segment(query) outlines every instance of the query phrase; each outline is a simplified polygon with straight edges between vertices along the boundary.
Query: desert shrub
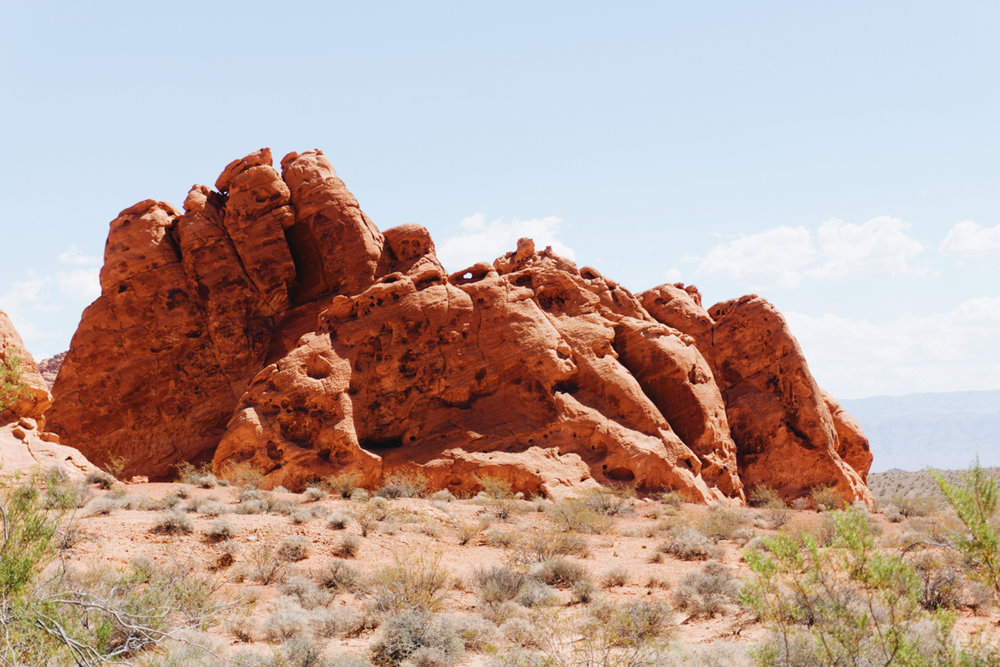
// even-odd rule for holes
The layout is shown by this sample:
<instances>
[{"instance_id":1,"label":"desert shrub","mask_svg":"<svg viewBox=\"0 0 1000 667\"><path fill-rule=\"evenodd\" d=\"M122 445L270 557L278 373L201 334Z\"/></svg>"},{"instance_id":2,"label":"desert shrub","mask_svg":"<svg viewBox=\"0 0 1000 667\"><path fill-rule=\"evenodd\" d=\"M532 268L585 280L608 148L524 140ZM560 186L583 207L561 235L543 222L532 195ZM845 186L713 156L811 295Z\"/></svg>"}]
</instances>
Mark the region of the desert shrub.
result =
<instances>
[{"instance_id":1,"label":"desert shrub","mask_svg":"<svg viewBox=\"0 0 1000 667\"><path fill-rule=\"evenodd\" d=\"M564 532L574 532L600 534L608 531L612 525L609 517L596 511L590 507L586 501L578 498L568 498L552 503L547 510L550 520L554 523L557 529Z\"/></svg>"},{"instance_id":2,"label":"desert shrub","mask_svg":"<svg viewBox=\"0 0 1000 667\"><path fill-rule=\"evenodd\" d=\"M286 561L278 557L272 549L265 544L251 553L249 557L247 576L254 582L266 585L284 581L288 574Z\"/></svg>"},{"instance_id":3,"label":"desert shrub","mask_svg":"<svg viewBox=\"0 0 1000 667\"><path fill-rule=\"evenodd\" d=\"M632 510L632 503L636 492L626 487L613 487L601 486L601 487L587 490L581 498L586 506L599 514L607 516L615 516L627 513Z\"/></svg>"},{"instance_id":4,"label":"desert shrub","mask_svg":"<svg viewBox=\"0 0 1000 667\"><path fill-rule=\"evenodd\" d=\"M854 506L829 513L835 530L830 547L822 547L809 535L798 538L785 534L763 540L766 550L746 552L745 559L755 577L743 587L739 599L775 633L776 640L764 644L753 651L761 664L913 664L962 664L950 636L952 616L930 614L920 607L921 582L913 567L898 556L877 551L868 515Z\"/></svg>"},{"instance_id":5,"label":"desert shrub","mask_svg":"<svg viewBox=\"0 0 1000 667\"><path fill-rule=\"evenodd\" d=\"M585 567L577 563L563 559L556 559L543 562L535 566L530 572L531 576L549 585L573 586L578 582L589 579L589 573Z\"/></svg>"},{"instance_id":6,"label":"desert shrub","mask_svg":"<svg viewBox=\"0 0 1000 667\"><path fill-rule=\"evenodd\" d=\"M210 464L203 464L200 466L195 466L188 462L182 462L175 466L180 480L185 483L204 488L212 488L218 485L218 480L212 473Z\"/></svg>"},{"instance_id":7,"label":"desert shrub","mask_svg":"<svg viewBox=\"0 0 1000 667\"><path fill-rule=\"evenodd\" d=\"M214 542L218 542L229 539L235 534L235 527L231 522L225 519L216 519L203 532L205 539Z\"/></svg>"},{"instance_id":8,"label":"desert shrub","mask_svg":"<svg viewBox=\"0 0 1000 667\"><path fill-rule=\"evenodd\" d=\"M309 616L296 602L288 598L279 598L275 603L273 611L260 622L260 631L269 641L280 642L301 635L308 626Z\"/></svg>"},{"instance_id":9,"label":"desert shrub","mask_svg":"<svg viewBox=\"0 0 1000 667\"><path fill-rule=\"evenodd\" d=\"M359 572L351 566L341 561L332 561L321 568L315 576L317 583L326 588L335 591L339 591L352 590L358 586L361 578Z\"/></svg>"},{"instance_id":10,"label":"desert shrub","mask_svg":"<svg viewBox=\"0 0 1000 667\"><path fill-rule=\"evenodd\" d=\"M0 598L3 602L0 642L0 662L20 665L81 664L80 657L85 657L89 664L118 661L164 641L170 633L206 623L214 614L208 601L210 586L189 567L166 568L153 566L142 572L132 569L120 571L107 567L76 570L53 568L44 578L37 575L55 558L56 540L63 511L45 509L45 499L33 481L27 486L17 486L0 491L0 517L3 523L3 541L0 545Z\"/></svg>"},{"instance_id":11,"label":"desert shrub","mask_svg":"<svg viewBox=\"0 0 1000 667\"><path fill-rule=\"evenodd\" d=\"M601 584L604 588L611 588L624 586L628 583L629 577L628 571L620 567L614 567L602 573L600 580Z\"/></svg>"},{"instance_id":12,"label":"desert shrub","mask_svg":"<svg viewBox=\"0 0 1000 667\"><path fill-rule=\"evenodd\" d=\"M671 664L666 653L667 646L663 636L668 629L665 619L668 612L661 604L645 601L626 605L593 605L590 614L583 618L570 618L556 611L538 609L531 620L537 638L535 654L500 656L499 664L548 665L628 666L633 667Z\"/></svg>"},{"instance_id":13,"label":"desert shrub","mask_svg":"<svg viewBox=\"0 0 1000 667\"><path fill-rule=\"evenodd\" d=\"M293 562L302 560L308 557L312 547L312 543L310 539L302 535L292 535L285 538L279 545L275 553L279 559Z\"/></svg>"},{"instance_id":14,"label":"desert shrub","mask_svg":"<svg viewBox=\"0 0 1000 667\"><path fill-rule=\"evenodd\" d=\"M479 595L480 600L484 603L504 602L512 599L517 596L526 581L523 573L508 566L495 566L487 569L476 569L473 573L473 581Z\"/></svg>"},{"instance_id":15,"label":"desert shrub","mask_svg":"<svg viewBox=\"0 0 1000 667\"><path fill-rule=\"evenodd\" d=\"M584 557L590 552L586 540L575 534L534 528L519 533L518 539L511 545L510 550L511 557L514 562L522 564L528 564L541 562L562 556L575 556Z\"/></svg>"},{"instance_id":16,"label":"desert shrub","mask_svg":"<svg viewBox=\"0 0 1000 667\"><path fill-rule=\"evenodd\" d=\"M376 571L372 580L373 596L376 607L382 612L393 613L412 610L435 611L441 607L444 590L448 582L448 575L440 561L440 555L431 555L420 553L404 557L396 555L393 563Z\"/></svg>"},{"instance_id":17,"label":"desert shrub","mask_svg":"<svg viewBox=\"0 0 1000 667\"><path fill-rule=\"evenodd\" d=\"M330 513L327 517L327 527L333 530L341 530L345 529L350 519L346 513L338 511Z\"/></svg>"},{"instance_id":18,"label":"desert shrub","mask_svg":"<svg viewBox=\"0 0 1000 667\"><path fill-rule=\"evenodd\" d=\"M503 526L494 526L484 532L483 537L486 545L497 548L509 548L515 545L519 541L520 533L516 529Z\"/></svg>"},{"instance_id":19,"label":"desert shrub","mask_svg":"<svg viewBox=\"0 0 1000 667\"><path fill-rule=\"evenodd\" d=\"M675 513L685 501L684 496L677 491L672 490L660 494L660 500L664 505L664 506L672 509Z\"/></svg>"},{"instance_id":20,"label":"desert shrub","mask_svg":"<svg viewBox=\"0 0 1000 667\"><path fill-rule=\"evenodd\" d=\"M967 559L976 577L992 589L996 598L1000 601L1000 540L995 523L998 501L998 482L980 467L977 461L964 476L960 484L949 483L940 473L932 473L941 490L965 527L965 533L956 536L955 545Z\"/></svg>"},{"instance_id":21,"label":"desert shrub","mask_svg":"<svg viewBox=\"0 0 1000 667\"><path fill-rule=\"evenodd\" d=\"M175 510L167 510L160 513L152 529L155 532L169 534L188 534L194 531L194 525L191 519L185 513Z\"/></svg>"},{"instance_id":22,"label":"desert shrub","mask_svg":"<svg viewBox=\"0 0 1000 667\"><path fill-rule=\"evenodd\" d=\"M441 503L446 503L454 501L456 498L454 494L450 491L446 489L441 490L437 491L430 495L431 500Z\"/></svg>"},{"instance_id":23,"label":"desert shrub","mask_svg":"<svg viewBox=\"0 0 1000 667\"><path fill-rule=\"evenodd\" d=\"M746 516L743 510L738 508L730 508L720 504L715 504L708 508L707 512L698 520L698 527L702 533L715 541L732 539L737 531L744 527L746 520Z\"/></svg>"},{"instance_id":24,"label":"desert shrub","mask_svg":"<svg viewBox=\"0 0 1000 667\"><path fill-rule=\"evenodd\" d=\"M3 349L3 354L0 360L0 413L4 412L14 405L17 401L30 396L30 388L23 382L22 377L23 370L21 365L22 361L21 356L8 349Z\"/></svg>"},{"instance_id":25,"label":"desert shrub","mask_svg":"<svg viewBox=\"0 0 1000 667\"><path fill-rule=\"evenodd\" d=\"M111 489L117 480L111 474L106 472L103 470L95 468L96 469L89 470L85 478L87 483L94 484L103 489Z\"/></svg>"},{"instance_id":26,"label":"desert shrub","mask_svg":"<svg viewBox=\"0 0 1000 667\"><path fill-rule=\"evenodd\" d=\"M218 548L218 552L213 563L208 567L213 570L217 570L227 568L236 562L236 556L239 552L239 546L234 540L226 539L219 543Z\"/></svg>"},{"instance_id":27,"label":"desert shrub","mask_svg":"<svg viewBox=\"0 0 1000 667\"><path fill-rule=\"evenodd\" d=\"M383 484L376 492L377 496L388 498L414 498L423 495L427 488L427 479L423 472L417 469L404 469L395 471L383 477Z\"/></svg>"},{"instance_id":28,"label":"desert shrub","mask_svg":"<svg viewBox=\"0 0 1000 667\"><path fill-rule=\"evenodd\" d=\"M254 515L263 513L267 511L268 506L264 500L242 500L233 508L233 512L242 515Z\"/></svg>"},{"instance_id":29,"label":"desert shrub","mask_svg":"<svg viewBox=\"0 0 1000 667\"><path fill-rule=\"evenodd\" d=\"M457 521L451 524L460 545L467 545L480 531L479 527L476 523L462 521Z\"/></svg>"},{"instance_id":30,"label":"desert shrub","mask_svg":"<svg viewBox=\"0 0 1000 667\"><path fill-rule=\"evenodd\" d=\"M86 507L87 513L91 515L107 515L120 507L120 501L116 498L106 495L90 502Z\"/></svg>"},{"instance_id":31,"label":"desert shrub","mask_svg":"<svg viewBox=\"0 0 1000 667\"><path fill-rule=\"evenodd\" d=\"M671 599L676 608L686 611L691 618L704 617L713 617L722 613L726 608L737 600L738 592L737 581L728 568L720 563L713 561L708 563L698 572L688 573L672 592Z\"/></svg>"},{"instance_id":32,"label":"desert shrub","mask_svg":"<svg viewBox=\"0 0 1000 667\"><path fill-rule=\"evenodd\" d=\"M350 534L344 534L341 538L333 551L334 555L343 558L355 558L360 548L360 540L357 536Z\"/></svg>"},{"instance_id":33,"label":"desert shrub","mask_svg":"<svg viewBox=\"0 0 1000 667\"><path fill-rule=\"evenodd\" d=\"M329 604L332 598L327 589L322 589L308 579L302 576L294 576L277 586L278 592L286 596L296 599L299 605L304 609L309 610Z\"/></svg>"},{"instance_id":34,"label":"desert shrub","mask_svg":"<svg viewBox=\"0 0 1000 667\"><path fill-rule=\"evenodd\" d=\"M426 611L411 610L393 615L383 623L376 638L372 643L370 656L374 664L380 666L397 666L407 661L412 664L433 665L450 665L456 663L463 651L464 642L451 622ZM423 657L416 655L423 650Z\"/></svg>"},{"instance_id":35,"label":"desert shrub","mask_svg":"<svg viewBox=\"0 0 1000 667\"><path fill-rule=\"evenodd\" d=\"M383 497L377 497L366 502L356 511L355 518L361 530L361 535L366 537L371 530L375 527L377 523L383 521L389 517L391 512L389 505Z\"/></svg>"},{"instance_id":36,"label":"desert shrub","mask_svg":"<svg viewBox=\"0 0 1000 667\"><path fill-rule=\"evenodd\" d=\"M520 606L533 608L538 607L547 607L555 604L559 602L559 596L554 588L543 582L537 579L528 579L521 588L521 590L517 595L516 601Z\"/></svg>"},{"instance_id":37,"label":"desert shrub","mask_svg":"<svg viewBox=\"0 0 1000 667\"><path fill-rule=\"evenodd\" d=\"M522 647L536 649L542 646L535 626L527 619L516 617L505 621L500 627L500 632L510 641Z\"/></svg>"},{"instance_id":38,"label":"desert shrub","mask_svg":"<svg viewBox=\"0 0 1000 667\"><path fill-rule=\"evenodd\" d=\"M324 491L320 488L315 486L309 486L303 493L303 497L306 502L315 502L323 499L326 495Z\"/></svg>"},{"instance_id":39,"label":"desert shrub","mask_svg":"<svg viewBox=\"0 0 1000 667\"><path fill-rule=\"evenodd\" d=\"M363 615L347 606L337 605L333 607L320 609L311 615L310 625L316 635L326 638L332 638L355 634L363 630Z\"/></svg>"},{"instance_id":40,"label":"desert shrub","mask_svg":"<svg viewBox=\"0 0 1000 667\"><path fill-rule=\"evenodd\" d=\"M207 516L219 516L227 512L228 510L227 506L215 500L206 500L197 505L197 510L198 512Z\"/></svg>"},{"instance_id":41,"label":"desert shrub","mask_svg":"<svg viewBox=\"0 0 1000 667\"><path fill-rule=\"evenodd\" d=\"M323 485L333 494L339 496L344 499L350 499L355 490L358 489L361 479L361 474L354 472L350 473L341 473L329 476L323 480Z\"/></svg>"},{"instance_id":42,"label":"desert shrub","mask_svg":"<svg viewBox=\"0 0 1000 667\"><path fill-rule=\"evenodd\" d=\"M810 491L810 497L818 511L823 511L843 508L845 502L839 493L833 487L827 486L815 486Z\"/></svg>"},{"instance_id":43,"label":"desert shrub","mask_svg":"<svg viewBox=\"0 0 1000 667\"><path fill-rule=\"evenodd\" d=\"M303 509L292 511L289 517L291 522L296 525L301 525L310 521L314 517L311 511Z\"/></svg>"},{"instance_id":44,"label":"desert shrub","mask_svg":"<svg viewBox=\"0 0 1000 667\"><path fill-rule=\"evenodd\" d=\"M634 645L663 637L672 630L670 609L660 600L635 600L623 604L608 602L596 605L590 611L590 617L605 626L612 644L617 645Z\"/></svg>"},{"instance_id":45,"label":"desert shrub","mask_svg":"<svg viewBox=\"0 0 1000 667\"><path fill-rule=\"evenodd\" d=\"M780 495L775 489L762 485L755 485L748 495L748 503L753 507L763 508L776 503L785 504Z\"/></svg>"},{"instance_id":46,"label":"desert shrub","mask_svg":"<svg viewBox=\"0 0 1000 667\"><path fill-rule=\"evenodd\" d=\"M257 627L253 618L246 614L242 613L227 620L225 624L225 630L235 640L242 643L248 643L253 641L257 633Z\"/></svg>"},{"instance_id":47,"label":"desert shrub","mask_svg":"<svg viewBox=\"0 0 1000 667\"><path fill-rule=\"evenodd\" d=\"M706 560L710 558L718 558L721 554L721 549L708 537L694 528L686 527L680 527L668 534L666 541L657 547L657 552L669 555L682 560Z\"/></svg>"}]
</instances>

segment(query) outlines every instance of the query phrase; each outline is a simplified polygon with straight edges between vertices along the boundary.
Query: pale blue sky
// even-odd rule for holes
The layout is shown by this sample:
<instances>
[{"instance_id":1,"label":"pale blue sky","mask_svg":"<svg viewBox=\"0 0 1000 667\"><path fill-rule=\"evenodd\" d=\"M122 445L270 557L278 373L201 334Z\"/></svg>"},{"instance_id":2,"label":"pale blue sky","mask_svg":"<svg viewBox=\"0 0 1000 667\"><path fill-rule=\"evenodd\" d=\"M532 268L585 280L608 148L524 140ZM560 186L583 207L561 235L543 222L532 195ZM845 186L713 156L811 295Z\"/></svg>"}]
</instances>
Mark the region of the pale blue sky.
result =
<instances>
[{"instance_id":1,"label":"pale blue sky","mask_svg":"<svg viewBox=\"0 0 1000 667\"><path fill-rule=\"evenodd\" d=\"M680 3L189 3L0 3L3 241L0 308L9 312L37 357L65 350L82 308L94 297L94 278L110 221L121 209L148 197L180 204L193 182L211 184L227 162L265 145L279 158L288 151L322 148L380 228L416 221L428 227L454 270L466 259L493 259L524 231L549 238L634 291L677 279L700 286L708 303L757 291L785 311L822 385L844 397L916 391L1000 388L1000 140L1000 5L990 2L794 2Z\"/></svg>"}]
</instances>

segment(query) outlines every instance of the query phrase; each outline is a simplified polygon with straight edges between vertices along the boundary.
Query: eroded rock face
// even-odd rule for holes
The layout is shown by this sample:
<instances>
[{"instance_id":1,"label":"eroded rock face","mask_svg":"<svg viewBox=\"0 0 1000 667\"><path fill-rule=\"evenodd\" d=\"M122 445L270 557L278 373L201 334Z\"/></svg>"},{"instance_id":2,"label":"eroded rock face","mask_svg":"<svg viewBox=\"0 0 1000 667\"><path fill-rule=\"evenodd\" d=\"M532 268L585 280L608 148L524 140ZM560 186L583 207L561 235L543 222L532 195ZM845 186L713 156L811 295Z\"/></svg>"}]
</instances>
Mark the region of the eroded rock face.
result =
<instances>
[{"instance_id":1,"label":"eroded rock face","mask_svg":"<svg viewBox=\"0 0 1000 667\"><path fill-rule=\"evenodd\" d=\"M722 393L739 463L739 475L748 491L758 484L774 488L787 498L802 496L815 486L834 486L845 499L874 502L865 482L873 458L868 443L856 421L814 383L803 354L780 313L768 302L753 295L717 304L707 311L701 307L700 296L692 287L660 286L639 295L641 302L654 317L691 334L713 370L715 380Z\"/></svg>"},{"instance_id":2,"label":"eroded rock face","mask_svg":"<svg viewBox=\"0 0 1000 667\"><path fill-rule=\"evenodd\" d=\"M54 384L63 360L66 356L66 352L62 352L52 357L47 358L38 362L39 371L43 379L50 390Z\"/></svg>"},{"instance_id":3,"label":"eroded rock face","mask_svg":"<svg viewBox=\"0 0 1000 667\"><path fill-rule=\"evenodd\" d=\"M854 423L816 387L781 317L759 298L729 302L706 312L695 289L667 285L635 297L618 284L522 239L513 253L448 276L424 227L408 224L379 233L319 151L286 156L279 175L266 148L228 165L213 189L193 187L182 212L151 200L126 210L112 223L101 277L103 294L86 312L57 380L51 420L70 442L100 461L105 449L130 461L125 473L165 478L178 461L212 461L217 473L234 464L258 468L271 484L295 488L330 474L354 472L370 487L394 471L420 469L433 487L474 491L478 475L499 475L520 491L560 495L597 483L620 483L644 490L677 489L694 501L743 500L746 484L768 483L791 497L819 484L835 484L847 500L870 499L865 484L867 443Z\"/></svg>"}]
</instances>

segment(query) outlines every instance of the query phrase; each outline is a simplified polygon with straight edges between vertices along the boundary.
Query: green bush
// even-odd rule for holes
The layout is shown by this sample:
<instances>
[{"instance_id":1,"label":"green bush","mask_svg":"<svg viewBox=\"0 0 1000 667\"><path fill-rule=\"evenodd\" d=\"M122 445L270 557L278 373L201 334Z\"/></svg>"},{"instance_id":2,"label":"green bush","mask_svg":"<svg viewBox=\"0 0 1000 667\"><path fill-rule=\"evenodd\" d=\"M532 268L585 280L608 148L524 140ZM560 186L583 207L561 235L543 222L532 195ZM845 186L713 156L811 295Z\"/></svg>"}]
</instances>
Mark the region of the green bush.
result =
<instances>
[{"instance_id":1,"label":"green bush","mask_svg":"<svg viewBox=\"0 0 1000 667\"><path fill-rule=\"evenodd\" d=\"M0 413L4 412L11 407L19 400L30 396L29 387L22 381L21 356L11 353L6 348L3 352L4 357L0 362Z\"/></svg>"}]
</instances>

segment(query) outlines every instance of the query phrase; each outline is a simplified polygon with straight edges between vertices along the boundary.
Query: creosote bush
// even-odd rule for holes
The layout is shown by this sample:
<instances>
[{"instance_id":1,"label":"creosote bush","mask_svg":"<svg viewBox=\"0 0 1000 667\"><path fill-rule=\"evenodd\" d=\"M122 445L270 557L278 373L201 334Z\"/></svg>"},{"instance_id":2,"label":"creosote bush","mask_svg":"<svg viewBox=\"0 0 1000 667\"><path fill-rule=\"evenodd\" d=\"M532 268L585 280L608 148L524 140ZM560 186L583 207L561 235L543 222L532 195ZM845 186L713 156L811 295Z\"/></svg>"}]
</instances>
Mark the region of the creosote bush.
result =
<instances>
[{"instance_id":1,"label":"creosote bush","mask_svg":"<svg viewBox=\"0 0 1000 667\"><path fill-rule=\"evenodd\" d=\"M308 557L312 547L312 543L310 539L302 535L293 535L285 538L279 545L275 553L279 559L293 562L302 560Z\"/></svg>"},{"instance_id":2,"label":"creosote bush","mask_svg":"<svg viewBox=\"0 0 1000 667\"><path fill-rule=\"evenodd\" d=\"M437 611L441 607L444 590L448 583L449 576L441 564L440 555L421 553L404 556L396 555L392 564L376 571L372 578L372 591L375 604L379 610L388 613L417 610L424 611Z\"/></svg>"},{"instance_id":3,"label":"creosote bush","mask_svg":"<svg viewBox=\"0 0 1000 667\"><path fill-rule=\"evenodd\" d=\"M727 567L715 561L710 561L700 571L691 573L685 576L671 594L672 601L676 608L687 612L691 618L702 617L713 617L724 612L728 606L736 602L739 590L736 579Z\"/></svg>"}]
</instances>

